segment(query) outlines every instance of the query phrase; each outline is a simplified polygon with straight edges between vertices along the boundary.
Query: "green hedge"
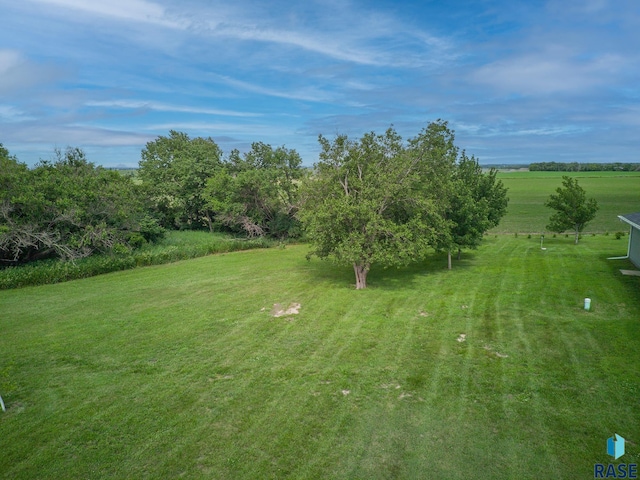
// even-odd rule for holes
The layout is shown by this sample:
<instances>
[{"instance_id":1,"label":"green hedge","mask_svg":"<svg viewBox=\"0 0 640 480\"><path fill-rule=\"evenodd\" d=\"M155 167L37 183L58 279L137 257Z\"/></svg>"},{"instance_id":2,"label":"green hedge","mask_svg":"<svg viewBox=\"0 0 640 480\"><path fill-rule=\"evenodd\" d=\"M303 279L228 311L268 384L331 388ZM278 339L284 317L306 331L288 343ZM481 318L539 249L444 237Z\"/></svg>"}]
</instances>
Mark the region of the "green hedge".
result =
<instances>
[{"instance_id":1,"label":"green hedge","mask_svg":"<svg viewBox=\"0 0 640 480\"><path fill-rule=\"evenodd\" d=\"M216 253L223 253L258 248L267 248L273 245L272 241L261 239L246 240L242 239L214 239L212 243L184 244L180 245L156 246L119 255L97 255L74 261L48 260L17 267L8 267L0 270L0 290L55 283L84 278L111 272L145 266L156 265L194 258Z\"/></svg>"}]
</instances>

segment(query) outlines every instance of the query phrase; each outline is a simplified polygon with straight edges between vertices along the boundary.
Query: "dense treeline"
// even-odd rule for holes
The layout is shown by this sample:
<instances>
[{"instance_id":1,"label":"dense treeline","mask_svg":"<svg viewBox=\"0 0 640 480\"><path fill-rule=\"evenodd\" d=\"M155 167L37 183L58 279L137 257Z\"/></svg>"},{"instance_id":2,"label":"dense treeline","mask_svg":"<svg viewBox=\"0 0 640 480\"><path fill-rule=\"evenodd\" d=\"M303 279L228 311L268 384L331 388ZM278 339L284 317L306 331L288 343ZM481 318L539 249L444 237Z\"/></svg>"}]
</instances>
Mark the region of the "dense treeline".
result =
<instances>
[{"instance_id":1,"label":"dense treeline","mask_svg":"<svg viewBox=\"0 0 640 480\"><path fill-rule=\"evenodd\" d=\"M568 163L556 162L540 162L538 163L532 163L528 166L530 171L561 171L568 172L591 171L640 171L640 163L584 163L572 162Z\"/></svg>"},{"instance_id":2,"label":"dense treeline","mask_svg":"<svg viewBox=\"0 0 640 480\"><path fill-rule=\"evenodd\" d=\"M163 227L180 229L207 228L211 231L218 229L245 234L250 237L263 236L283 239L301 236L300 222L296 219L298 185L304 174L301 158L296 151L281 147L275 148L260 142L252 144L251 150L243 155L235 149L224 159L222 152L211 138L190 138L184 133L171 131L168 137L162 136L146 145L142 153L138 175L151 202L151 209Z\"/></svg>"},{"instance_id":3,"label":"dense treeline","mask_svg":"<svg viewBox=\"0 0 640 480\"><path fill-rule=\"evenodd\" d=\"M72 260L89 256L95 253L126 253L162 237L166 229L204 229L231 232L250 237L263 237L283 239L299 237L302 231L297 217L297 190L304 175L301 158L294 150L257 143L244 156L234 149L227 157L211 138L190 138L184 133L171 131L168 136L161 136L146 145L142 152L136 177L96 166L89 162L81 149L68 147L66 151L56 151L54 160L40 162L31 170L0 144L0 267L24 264L32 261L49 258Z\"/></svg>"},{"instance_id":4,"label":"dense treeline","mask_svg":"<svg viewBox=\"0 0 640 480\"><path fill-rule=\"evenodd\" d=\"M15 265L46 258L76 259L88 256L96 252L128 251L161 236L163 231L148 213L140 189L130 178L94 165L87 160L81 149L69 148L64 152L56 151L56 158L52 161L42 161L32 169L21 163L0 144L0 266Z\"/></svg>"},{"instance_id":5,"label":"dense treeline","mask_svg":"<svg viewBox=\"0 0 640 480\"><path fill-rule=\"evenodd\" d=\"M321 162L313 169L305 169L297 151L256 142L245 154L233 149L226 157L212 138L193 138L175 130L150 142L143 148L136 176L94 166L79 147L56 152L55 160L41 161L31 170L0 145L0 266L18 265L46 258L78 259L97 253L128 253L162 237L167 228L229 232L251 238L260 237L280 239L299 238L303 233L303 221L312 241L329 243L317 251L323 256L330 249L339 256L358 255L358 264L368 268L372 261L391 264L419 258L427 248L449 251L476 247L487 230L496 225L506 209L506 191L493 170L484 173L475 158L460 154L446 122L433 122L405 146L392 128L384 135L368 134L356 142L340 135L333 143L321 136ZM332 199L337 190L347 196Z\"/></svg>"}]
</instances>

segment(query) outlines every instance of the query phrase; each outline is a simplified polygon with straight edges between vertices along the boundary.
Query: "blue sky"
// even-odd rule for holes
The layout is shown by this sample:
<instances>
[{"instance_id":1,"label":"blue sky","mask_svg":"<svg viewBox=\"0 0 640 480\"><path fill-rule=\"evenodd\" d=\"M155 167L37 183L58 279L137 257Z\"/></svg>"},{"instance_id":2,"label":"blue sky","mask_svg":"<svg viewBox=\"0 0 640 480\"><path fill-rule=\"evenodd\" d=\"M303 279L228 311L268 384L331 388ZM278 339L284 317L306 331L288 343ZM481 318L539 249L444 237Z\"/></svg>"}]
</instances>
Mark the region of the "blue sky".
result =
<instances>
[{"instance_id":1,"label":"blue sky","mask_svg":"<svg viewBox=\"0 0 640 480\"><path fill-rule=\"evenodd\" d=\"M270 1L240 0L221 2L205 0L0 0L0 142L22 161L31 165L52 157L54 148L83 147L91 161L107 166L137 166L144 145L172 129L214 139L226 153L235 147L245 152L254 140L298 150L307 166L317 161L319 133L332 138L338 132L358 137L368 131L382 132L392 124L405 139L416 135L431 121L444 118L456 132L456 143L485 164L548 161L640 162L640 2L635 0L465 1Z\"/></svg>"}]
</instances>

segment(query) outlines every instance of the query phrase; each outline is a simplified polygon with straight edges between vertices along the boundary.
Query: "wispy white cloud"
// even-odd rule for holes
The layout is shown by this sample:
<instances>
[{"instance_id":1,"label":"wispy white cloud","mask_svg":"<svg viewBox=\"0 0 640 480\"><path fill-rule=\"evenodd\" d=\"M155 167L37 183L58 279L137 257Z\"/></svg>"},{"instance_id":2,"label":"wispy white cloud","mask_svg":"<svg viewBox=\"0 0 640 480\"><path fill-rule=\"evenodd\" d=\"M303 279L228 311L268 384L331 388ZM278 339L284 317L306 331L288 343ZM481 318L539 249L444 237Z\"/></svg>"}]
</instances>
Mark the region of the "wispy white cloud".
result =
<instances>
[{"instance_id":1,"label":"wispy white cloud","mask_svg":"<svg viewBox=\"0 0 640 480\"><path fill-rule=\"evenodd\" d=\"M76 0L28 0L36 3L75 10L87 14L121 20L148 23L171 28L186 28L188 24L176 18L169 17L165 8L161 5L157 3L144 0L109 0L108 2L98 1Z\"/></svg>"},{"instance_id":2,"label":"wispy white cloud","mask_svg":"<svg viewBox=\"0 0 640 480\"><path fill-rule=\"evenodd\" d=\"M259 136L270 135L279 136L293 134L292 129L285 126L281 126L265 123L254 124L238 123L208 122L186 121L170 122L146 125L143 130L154 132L165 132L171 130L176 130L192 132L207 132L202 134L214 136L219 135L254 135Z\"/></svg>"},{"instance_id":3,"label":"wispy white cloud","mask_svg":"<svg viewBox=\"0 0 640 480\"><path fill-rule=\"evenodd\" d=\"M86 15L118 21L142 23L184 31L197 36L204 37L276 44L295 48L337 60L363 65L382 66L414 67L419 64L438 64L440 57L451 58L451 46L449 41L429 33L402 25L391 17L368 12L360 6L343 6L341 17L326 17L326 8L318 9L313 22L306 21L296 26L285 25L284 20L273 23L273 17L262 18L254 13L255 5L241 6L215 5L209 8L199 6L197 10L189 10L189 4L185 4L183 9L169 9L158 3L147 0L112 0L108 2L92 2L84 0L27 0L34 3L75 11ZM417 47L424 51L416 55L399 55L388 50L391 41L395 45ZM318 28L315 22L326 23L330 19L331 28Z\"/></svg>"},{"instance_id":4,"label":"wispy white cloud","mask_svg":"<svg viewBox=\"0 0 640 480\"><path fill-rule=\"evenodd\" d=\"M401 63L372 49L360 48L352 44L343 43L344 35L331 36L317 32L313 34L283 29L277 30L248 25L217 25L210 30L211 34L247 41L267 42L288 45L312 52L318 53L335 59L360 64L378 66Z\"/></svg>"},{"instance_id":5,"label":"wispy white cloud","mask_svg":"<svg viewBox=\"0 0 640 480\"><path fill-rule=\"evenodd\" d=\"M219 109L177 105L173 105L155 101L133 100L110 100L108 101L89 101L85 103L86 106L93 107L115 108L126 109L146 109L164 112L174 112L237 117L257 117L263 114L257 113L236 111Z\"/></svg>"},{"instance_id":6,"label":"wispy white cloud","mask_svg":"<svg viewBox=\"0 0 640 480\"><path fill-rule=\"evenodd\" d=\"M235 88L257 94L294 100L300 100L312 102L331 102L336 100L335 95L329 92L324 91L317 87L311 86L300 89L283 90L272 88L241 80L236 79L223 75L215 75L214 77L222 83L226 84Z\"/></svg>"},{"instance_id":7,"label":"wispy white cloud","mask_svg":"<svg viewBox=\"0 0 640 480\"><path fill-rule=\"evenodd\" d=\"M3 127L4 133L10 135L12 143L49 145L54 146L59 144L78 146L107 146L111 147L126 146L140 146L153 139L154 135L145 133L133 132L70 123L62 125L44 124L35 122L30 124L9 124Z\"/></svg>"}]
</instances>

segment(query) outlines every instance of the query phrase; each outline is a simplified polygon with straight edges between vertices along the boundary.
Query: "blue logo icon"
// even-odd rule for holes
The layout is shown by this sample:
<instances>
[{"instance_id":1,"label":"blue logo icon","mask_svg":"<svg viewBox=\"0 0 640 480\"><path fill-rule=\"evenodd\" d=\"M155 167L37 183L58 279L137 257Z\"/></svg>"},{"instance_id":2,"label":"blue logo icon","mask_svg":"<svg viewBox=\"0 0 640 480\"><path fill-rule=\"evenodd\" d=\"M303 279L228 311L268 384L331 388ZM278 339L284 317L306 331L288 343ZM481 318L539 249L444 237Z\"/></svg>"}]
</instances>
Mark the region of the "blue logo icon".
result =
<instances>
[{"instance_id":1,"label":"blue logo icon","mask_svg":"<svg viewBox=\"0 0 640 480\"><path fill-rule=\"evenodd\" d=\"M625 439L618 434L614 434L614 437L608 438L607 443L607 453L615 459L620 458L625 452Z\"/></svg>"}]
</instances>

